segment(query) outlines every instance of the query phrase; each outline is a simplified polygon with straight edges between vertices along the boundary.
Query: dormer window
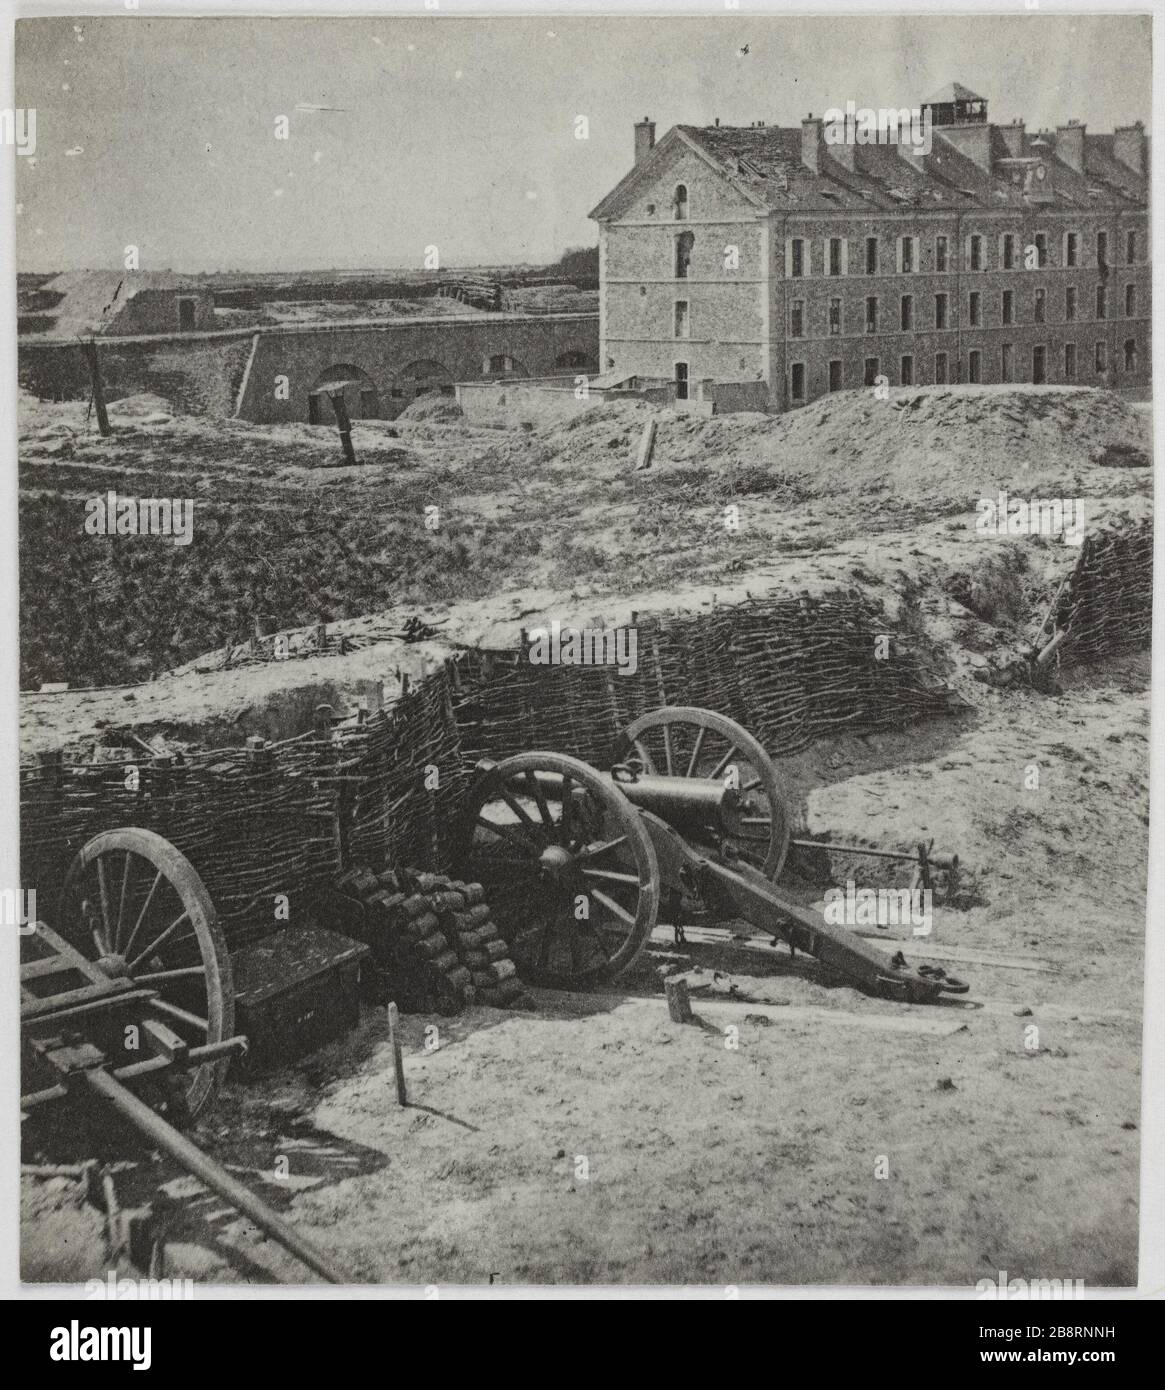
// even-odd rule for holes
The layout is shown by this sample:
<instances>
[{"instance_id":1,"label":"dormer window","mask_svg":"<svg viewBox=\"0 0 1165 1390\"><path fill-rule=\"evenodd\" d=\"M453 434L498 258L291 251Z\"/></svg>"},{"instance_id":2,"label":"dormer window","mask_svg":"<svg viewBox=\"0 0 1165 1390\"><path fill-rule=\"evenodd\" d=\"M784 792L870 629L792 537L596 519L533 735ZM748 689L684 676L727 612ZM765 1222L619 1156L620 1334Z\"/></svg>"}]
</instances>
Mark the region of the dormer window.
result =
<instances>
[{"instance_id":1,"label":"dormer window","mask_svg":"<svg viewBox=\"0 0 1165 1390\"><path fill-rule=\"evenodd\" d=\"M688 191L686 185L678 184L675 190L674 203L675 220L688 220Z\"/></svg>"}]
</instances>

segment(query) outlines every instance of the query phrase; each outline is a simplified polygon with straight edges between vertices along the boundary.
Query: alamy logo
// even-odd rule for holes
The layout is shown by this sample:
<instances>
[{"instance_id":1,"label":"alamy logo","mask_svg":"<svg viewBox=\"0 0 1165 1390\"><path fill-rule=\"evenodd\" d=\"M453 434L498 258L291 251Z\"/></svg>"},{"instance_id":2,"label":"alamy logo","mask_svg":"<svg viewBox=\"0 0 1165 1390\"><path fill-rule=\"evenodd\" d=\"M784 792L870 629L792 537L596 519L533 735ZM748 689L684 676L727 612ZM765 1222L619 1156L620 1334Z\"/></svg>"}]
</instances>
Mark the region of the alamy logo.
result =
<instances>
[{"instance_id":1,"label":"alamy logo","mask_svg":"<svg viewBox=\"0 0 1165 1390\"><path fill-rule=\"evenodd\" d=\"M1020 1278L1008 1279L1007 1271L999 1271L997 1282L987 1278L978 1280L975 1287L977 1299L1020 1300L1065 1300L1084 1297L1085 1285L1083 1279L1041 1279L1027 1280Z\"/></svg>"},{"instance_id":2,"label":"alamy logo","mask_svg":"<svg viewBox=\"0 0 1165 1390\"><path fill-rule=\"evenodd\" d=\"M637 670L637 629L631 628L596 629L589 628L577 630L565 628L555 619L549 628L532 629L529 634L528 656L531 664L546 665L615 665L620 675L634 675Z\"/></svg>"},{"instance_id":3,"label":"alamy logo","mask_svg":"<svg viewBox=\"0 0 1165 1390\"><path fill-rule=\"evenodd\" d=\"M910 145L915 154L928 155L932 147L932 122L930 110L917 108L858 108L851 99L843 112L840 108L831 108L825 113L823 135L827 145L900 145Z\"/></svg>"},{"instance_id":4,"label":"alamy logo","mask_svg":"<svg viewBox=\"0 0 1165 1390\"><path fill-rule=\"evenodd\" d=\"M50 1359L57 1361L131 1361L135 1370L148 1370L152 1362L151 1347L152 1329L146 1328L80 1326L78 1320L72 1320L68 1326L59 1326L52 1329L50 1345Z\"/></svg>"},{"instance_id":5,"label":"alamy logo","mask_svg":"<svg viewBox=\"0 0 1165 1390\"><path fill-rule=\"evenodd\" d=\"M850 927L864 926L885 929L891 926L912 925L912 936L927 937L932 929L932 890L925 888L898 889L892 888L857 888L852 880L848 880L845 889L834 887L827 890L824 896L824 919L831 925Z\"/></svg>"},{"instance_id":6,"label":"alamy logo","mask_svg":"<svg viewBox=\"0 0 1165 1390\"><path fill-rule=\"evenodd\" d=\"M86 499L84 529L88 535L128 536L147 535L171 538L176 545L189 545L193 537L194 499L144 498L119 497L113 490L105 496Z\"/></svg>"},{"instance_id":7,"label":"alamy logo","mask_svg":"<svg viewBox=\"0 0 1165 1390\"><path fill-rule=\"evenodd\" d=\"M1065 542L1072 545L1081 545L1085 531L1085 504L1082 498L1054 499L1031 499L1011 498L1003 491L995 498L980 498L976 505L978 513L975 529L979 535L1035 535L1050 536L1062 534Z\"/></svg>"},{"instance_id":8,"label":"alamy logo","mask_svg":"<svg viewBox=\"0 0 1165 1390\"><path fill-rule=\"evenodd\" d=\"M6 109L0 110L0 139L6 145L14 145L18 156L29 157L35 155L36 145L36 108Z\"/></svg>"}]
</instances>

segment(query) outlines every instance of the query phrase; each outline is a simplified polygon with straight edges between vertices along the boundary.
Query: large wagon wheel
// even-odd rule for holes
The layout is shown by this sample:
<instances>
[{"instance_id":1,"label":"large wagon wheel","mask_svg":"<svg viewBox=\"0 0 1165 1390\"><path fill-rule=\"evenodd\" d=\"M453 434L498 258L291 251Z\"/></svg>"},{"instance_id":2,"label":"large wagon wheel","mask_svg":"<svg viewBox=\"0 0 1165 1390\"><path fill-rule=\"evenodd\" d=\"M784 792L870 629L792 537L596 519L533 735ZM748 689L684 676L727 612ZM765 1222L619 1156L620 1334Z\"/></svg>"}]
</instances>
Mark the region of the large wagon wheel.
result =
<instances>
[{"instance_id":1,"label":"large wagon wheel","mask_svg":"<svg viewBox=\"0 0 1165 1390\"><path fill-rule=\"evenodd\" d=\"M471 792L462 835L463 877L482 881L494 916L523 979L563 987L578 986L616 977L638 957L657 919L661 881L653 845L641 818L622 793L587 764L569 756L536 752L510 757L488 771Z\"/></svg>"},{"instance_id":2,"label":"large wagon wheel","mask_svg":"<svg viewBox=\"0 0 1165 1390\"><path fill-rule=\"evenodd\" d=\"M69 868L62 893L61 933L110 975L129 978L135 985L157 991L149 1009L193 1047L220 1042L234 1034L234 992L229 956L211 897L189 860L162 836L145 829L130 827L99 833L80 850ZM205 1106L219 1086L228 1064L225 1060L201 1065L185 1074L185 1109L190 1120Z\"/></svg>"},{"instance_id":3,"label":"large wagon wheel","mask_svg":"<svg viewBox=\"0 0 1165 1390\"><path fill-rule=\"evenodd\" d=\"M721 848L747 862L775 881L781 872L788 850L791 828L787 798L771 758L756 739L728 717L695 707L662 707L635 720L618 739L614 752L614 763L638 763L644 773L722 781L737 787L745 798L738 834L724 837Z\"/></svg>"}]
</instances>

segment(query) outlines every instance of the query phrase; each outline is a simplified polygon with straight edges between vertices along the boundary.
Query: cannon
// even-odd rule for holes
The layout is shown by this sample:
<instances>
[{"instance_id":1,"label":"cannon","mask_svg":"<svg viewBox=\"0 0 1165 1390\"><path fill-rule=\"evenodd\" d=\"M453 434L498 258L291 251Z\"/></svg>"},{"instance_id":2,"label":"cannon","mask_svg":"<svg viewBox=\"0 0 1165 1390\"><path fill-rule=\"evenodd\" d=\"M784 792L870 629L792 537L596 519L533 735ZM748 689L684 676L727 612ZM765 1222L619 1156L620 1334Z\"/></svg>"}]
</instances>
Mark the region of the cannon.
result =
<instances>
[{"instance_id":1,"label":"cannon","mask_svg":"<svg viewBox=\"0 0 1165 1390\"><path fill-rule=\"evenodd\" d=\"M211 898L190 861L162 836L136 826L102 832L86 843L68 869L60 896L61 932L37 920L21 938L22 1115L52 1103L83 1100L111 1109L330 1283L350 1282L332 1261L180 1131L212 1102L231 1058L247 1051L246 1038L234 1034L234 998L230 959ZM142 1060L123 1061L131 1038Z\"/></svg>"},{"instance_id":2,"label":"cannon","mask_svg":"<svg viewBox=\"0 0 1165 1390\"><path fill-rule=\"evenodd\" d=\"M465 877L481 881L524 980L560 987L583 987L618 978L639 957L662 911L676 925L686 901L699 900L721 920L743 920L804 952L866 991L903 1001L932 1002L944 993L965 994L969 986L935 966L911 967L900 952L890 958L796 902L776 885L790 845L791 821L787 799L773 761L754 737L724 715L691 707L665 707L636 719L617 740L610 769L602 772L576 758L551 752L522 752L500 761L482 760L466 805L459 843Z\"/></svg>"}]
</instances>

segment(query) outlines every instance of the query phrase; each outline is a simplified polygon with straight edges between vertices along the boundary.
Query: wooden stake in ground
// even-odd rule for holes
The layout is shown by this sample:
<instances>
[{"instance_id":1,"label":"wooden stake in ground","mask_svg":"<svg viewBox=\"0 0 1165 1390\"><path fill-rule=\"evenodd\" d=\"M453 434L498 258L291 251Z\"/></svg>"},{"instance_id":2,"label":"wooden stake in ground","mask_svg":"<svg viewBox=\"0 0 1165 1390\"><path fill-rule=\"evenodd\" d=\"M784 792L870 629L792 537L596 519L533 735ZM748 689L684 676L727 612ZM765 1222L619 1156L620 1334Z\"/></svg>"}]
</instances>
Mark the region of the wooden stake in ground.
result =
<instances>
[{"instance_id":1,"label":"wooden stake in ground","mask_svg":"<svg viewBox=\"0 0 1165 1390\"><path fill-rule=\"evenodd\" d=\"M94 405L96 411L99 433L106 438L111 434L104 395L96 342L93 338L82 342L82 346L88 363L91 380Z\"/></svg>"},{"instance_id":2,"label":"wooden stake in ground","mask_svg":"<svg viewBox=\"0 0 1165 1390\"><path fill-rule=\"evenodd\" d=\"M687 983L683 978L670 978L665 981L665 991L670 1019L677 1023L686 1023L691 1021L692 1015Z\"/></svg>"},{"instance_id":3,"label":"wooden stake in ground","mask_svg":"<svg viewBox=\"0 0 1165 1390\"><path fill-rule=\"evenodd\" d=\"M344 454L347 463L355 465L358 461L355 454L351 438L351 423L348 414L343 389L329 392L329 394L338 424L340 439Z\"/></svg>"},{"instance_id":4,"label":"wooden stake in ground","mask_svg":"<svg viewBox=\"0 0 1165 1390\"><path fill-rule=\"evenodd\" d=\"M650 419L644 425L638 450L635 471L645 470L650 467L653 455L657 426L656 420Z\"/></svg>"},{"instance_id":5,"label":"wooden stake in ground","mask_svg":"<svg viewBox=\"0 0 1165 1390\"><path fill-rule=\"evenodd\" d=\"M408 1105L406 1086L403 1067L402 1049L398 1031L399 1019L397 1005L391 1001L388 1006L388 1019L390 1042L392 1047L398 1102L402 1107Z\"/></svg>"}]
</instances>

